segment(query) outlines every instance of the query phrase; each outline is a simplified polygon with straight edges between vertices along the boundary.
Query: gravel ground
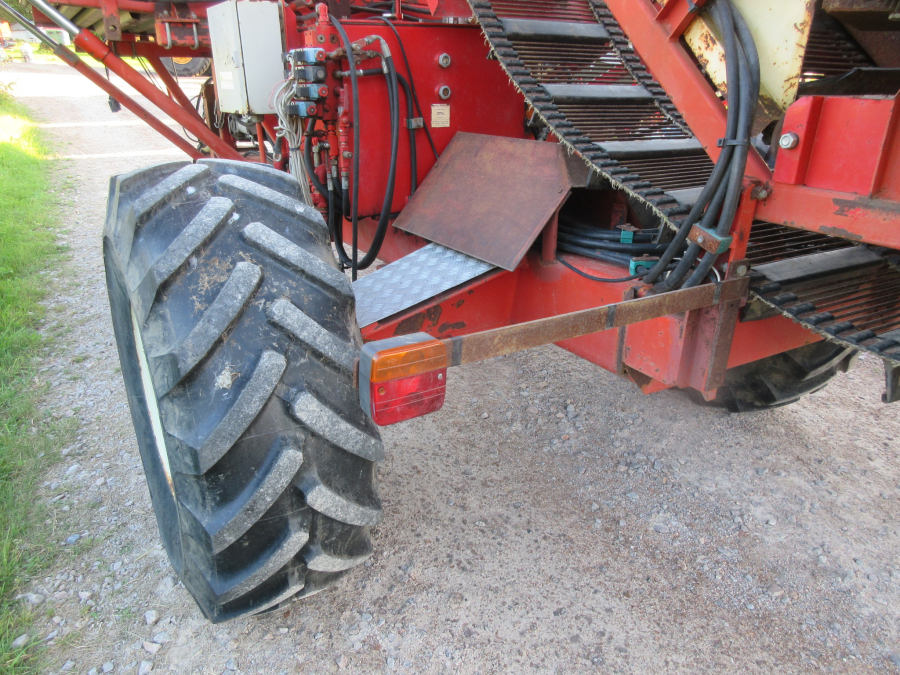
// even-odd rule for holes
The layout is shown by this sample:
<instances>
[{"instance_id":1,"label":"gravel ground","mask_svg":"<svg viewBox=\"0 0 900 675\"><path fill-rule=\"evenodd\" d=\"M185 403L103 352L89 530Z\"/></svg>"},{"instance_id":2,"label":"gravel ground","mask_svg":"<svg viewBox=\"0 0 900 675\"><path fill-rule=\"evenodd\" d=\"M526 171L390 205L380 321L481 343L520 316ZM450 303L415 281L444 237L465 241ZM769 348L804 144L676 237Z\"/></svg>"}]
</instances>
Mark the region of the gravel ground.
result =
<instances>
[{"instance_id":1,"label":"gravel ground","mask_svg":"<svg viewBox=\"0 0 900 675\"><path fill-rule=\"evenodd\" d=\"M41 605L32 640L43 640L49 672L96 673L511 673L847 673L900 672L900 466L897 459L900 409L880 404L881 364L868 358L825 390L786 409L740 416L694 406L678 391L643 397L633 386L553 346L454 370L442 412L383 431L388 457L379 470L386 517L374 533L376 554L336 587L278 613L213 626L208 624L176 578L160 545L126 404L107 307L100 248L108 176L179 156L127 112L111 115L101 92L62 65L5 67L0 77L17 80L17 94L44 124L62 160L60 174L74 182L73 204L63 221L73 261L64 269L47 272L53 286L46 329L69 331L42 363L40 378L51 385L45 408L53 416L75 416L81 424L77 441L48 472L37 498L52 504L54 537L63 552L56 565L33 583L21 601Z\"/></svg>"}]
</instances>

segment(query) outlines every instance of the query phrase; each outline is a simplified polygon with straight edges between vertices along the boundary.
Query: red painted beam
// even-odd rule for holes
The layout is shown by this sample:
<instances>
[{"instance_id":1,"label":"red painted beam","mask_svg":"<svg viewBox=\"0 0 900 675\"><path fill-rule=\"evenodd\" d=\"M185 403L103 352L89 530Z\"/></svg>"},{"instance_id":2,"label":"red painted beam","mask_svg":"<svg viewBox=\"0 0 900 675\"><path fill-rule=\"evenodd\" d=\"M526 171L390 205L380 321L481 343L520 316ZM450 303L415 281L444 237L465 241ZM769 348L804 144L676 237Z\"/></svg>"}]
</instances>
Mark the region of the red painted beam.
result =
<instances>
[{"instance_id":1,"label":"red painted beam","mask_svg":"<svg viewBox=\"0 0 900 675\"><path fill-rule=\"evenodd\" d=\"M117 6L119 10L133 12L155 14L155 3L151 2L145 2L141 0L112 0L113 4ZM53 0L54 4L84 7L103 8L103 3L107 0ZM190 7L192 12L200 18L206 18L207 14L207 8L217 3L211 2L209 3L191 3ZM55 26L51 21L51 25Z\"/></svg>"},{"instance_id":2,"label":"red painted beam","mask_svg":"<svg viewBox=\"0 0 900 675\"><path fill-rule=\"evenodd\" d=\"M143 2L139 0L116 0L112 3L117 6L119 10L134 12L154 14L155 4L151 2ZM87 7L101 8L108 0L54 0L54 4Z\"/></svg>"},{"instance_id":3,"label":"red painted beam","mask_svg":"<svg viewBox=\"0 0 900 675\"><path fill-rule=\"evenodd\" d=\"M148 58L152 56L161 57L212 57L211 50L207 48L194 49L190 47L180 46L174 46L170 49L166 49L155 42L139 40L129 40L134 36L126 33L121 41L112 42L109 46L113 52L122 57L143 57Z\"/></svg>"},{"instance_id":4,"label":"red painted beam","mask_svg":"<svg viewBox=\"0 0 900 675\"><path fill-rule=\"evenodd\" d=\"M74 53L60 44L55 50L55 54L70 65L128 109L193 159L199 159L204 156L189 142L149 112L83 61Z\"/></svg>"},{"instance_id":5,"label":"red painted beam","mask_svg":"<svg viewBox=\"0 0 900 675\"><path fill-rule=\"evenodd\" d=\"M186 110L201 123L206 124L189 99L184 93L177 81L165 67L158 56L154 55L147 55L147 60L160 78L170 95L176 102L181 107Z\"/></svg>"},{"instance_id":6,"label":"red painted beam","mask_svg":"<svg viewBox=\"0 0 900 675\"><path fill-rule=\"evenodd\" d=\"M861 241L900 250L900 203L893 201L876 199L849 193L844 193L801 185L775 183L772 187L770 196L758 205L756 215L759 219L792 227L857 241Z\"/></svg>"}]
</instances>

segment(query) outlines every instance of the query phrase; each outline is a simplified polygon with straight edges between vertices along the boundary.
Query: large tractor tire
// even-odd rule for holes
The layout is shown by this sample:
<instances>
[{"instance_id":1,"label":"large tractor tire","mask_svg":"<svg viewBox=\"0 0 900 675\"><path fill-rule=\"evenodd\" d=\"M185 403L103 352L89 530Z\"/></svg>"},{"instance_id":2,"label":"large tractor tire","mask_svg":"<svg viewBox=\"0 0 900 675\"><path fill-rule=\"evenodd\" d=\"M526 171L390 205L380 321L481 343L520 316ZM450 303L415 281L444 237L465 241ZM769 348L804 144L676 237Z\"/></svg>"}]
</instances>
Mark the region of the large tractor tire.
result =
<instances>
[{"instance_id":1,"label":"large tractor tire","mask_svg":"<svg viewBox=\"0 0 900 675\"><path fill-rule=\"evenodd\" d=\"M263 611L324 589L371 554L368 530L381 519L381 507L376 488L375 463L384 456L378 430L361 410L352 377L361 342L350 284L334 260L325 223L317 211L301 203L299 185L292 177L260 164L203 159L196 164L173 162L112 178L103 250L112 315L133 422L162 539L174 568L206 616L214 622Z\"/></svg>"},{"instance_id":2,"label":"large tractor tire","mask_svg":"<svg viewBox=\"0 0 900 675\"><path fill-rule=\"evenodd\" d=\"M718 389L717 396L711 404L727 408L732 413L759 411L787 405L795 402L804 396L824 388L839 372L846 372L854 363L858 351L821 341L730 369L726 373L725 384Z\"/></svg>"},{"instance_id":3,"label":"large tractor tire","mask_svg":"<svg viewBox=\"0 0 900 675\"><path fill-rule=\"evenodd\" d=\"M172 75L180 77L186 77L207 76L212 74L212 59L201 57L163 57L161 60L166 68Z\"/></svg>"}]
</instances>

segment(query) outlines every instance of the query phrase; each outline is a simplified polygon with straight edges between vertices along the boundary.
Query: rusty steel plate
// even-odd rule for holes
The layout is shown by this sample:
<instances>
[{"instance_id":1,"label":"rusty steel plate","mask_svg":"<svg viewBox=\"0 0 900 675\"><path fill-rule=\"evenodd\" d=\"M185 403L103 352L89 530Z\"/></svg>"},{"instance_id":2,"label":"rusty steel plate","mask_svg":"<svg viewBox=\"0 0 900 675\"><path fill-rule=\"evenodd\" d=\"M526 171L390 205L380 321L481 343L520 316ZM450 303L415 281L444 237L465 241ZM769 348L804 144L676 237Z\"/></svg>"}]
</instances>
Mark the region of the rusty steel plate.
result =
<instances>
[{"instance_id":1,"label":"rusty steel plate","mask_svg":"<svg viewBox=\"0 0 900 675\"><path fill-rule=\"evenodd\" d=\"M507 270L514 270L546 224L567 198L571 185L563 148L560 144L458 132L394 224L398 228Z\"/></svg>"}]
</instances>

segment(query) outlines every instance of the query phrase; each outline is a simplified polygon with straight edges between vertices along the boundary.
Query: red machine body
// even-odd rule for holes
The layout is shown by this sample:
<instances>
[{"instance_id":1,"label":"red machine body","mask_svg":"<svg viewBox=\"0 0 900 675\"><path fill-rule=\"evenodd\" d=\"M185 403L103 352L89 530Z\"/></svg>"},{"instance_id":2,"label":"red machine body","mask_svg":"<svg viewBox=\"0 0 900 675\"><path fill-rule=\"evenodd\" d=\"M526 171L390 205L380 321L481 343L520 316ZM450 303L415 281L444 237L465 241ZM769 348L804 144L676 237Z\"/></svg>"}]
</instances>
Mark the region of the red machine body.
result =
<instances>
[{"instance_id":1,"label":"red machine body","mask_svg":"<svg viewBox=\"0 0 900 675\"><path fill-rule=\"evenodd\" d=\"M780 151L773 170L752 150L747 165L743 198L731 230L733 244L716 266L726 274L745 260L753 222L762 221L892 248L900 248L900 134L897 98L801 96L787 111L781 132L797 134L797 145ZM530 111L489 48L463 0L437 0L426 5L390 6L412 73L402 67L401 47L390 28L373 16L336 1L315 7L297 1L283 4L285 48L320 47L329 55L342 47L338 34L329 20L329 11L340 13L351 42L375 35L386 41L396 58L400 74L414 79L421 109L439 154L460 131L516 138L535 138L527 123ZM717 383L711 374L820 340L820 336L779 315L752 322L738 322L736 307L717 306L564 341L559 345L609 370L630 378L648 393L670 387L693 387L712 398ZM636 282L596 283L555 262L551 251L555 231L549 224L543 239L544 255L535 247L514 272L500 270L387 321L362 327L367 341L422 330L440 339L620 301L648 291ZM105 17L106 43L84 29L74 43L108 66L221 157L241 157L227 128L215 129L197 115L170 77L168 97L118 57L126 55L148 56L155 66L161 56L210 55L204 5L156 4L127 0L65 0L57 4L99 8ZM335 76L349 67L345 59L328 59L327 96L317 102L316 135L314 153L327 168L334 161L350 184L359 179L359 246L364 251L371 244L385 191L390 143L387 89L381 74L359 76L359 102L365 113L358 130L352 128L352 100L349 78ZM680 38L702 1L607 0L607 4L650 72L665 90L712 160L718 158L726 121L726 109ZM400 90L401 134L392 215L404 210L409 199L411 182L405 94ZM388 264L426 245L427 241L389 225L379 257ZM154 15L155 36L134 35L114 25L120 11ZM622 267L576 256L565 258L591 276L622 277ZM420 134L417 145L417 186L425 181L436 161L432 150ZM360 177L352 175L352 143L354 132L360 136ZM261 120L262 138L275 138L276 117ZM357 68L379 68L378 58L360 59ZM345 242L353 237L349 220L342 221ZM316 206L324 207L324 197L315 194ZM402 20L411 10L417 21Z\"/></svg>"}]
</instances>

